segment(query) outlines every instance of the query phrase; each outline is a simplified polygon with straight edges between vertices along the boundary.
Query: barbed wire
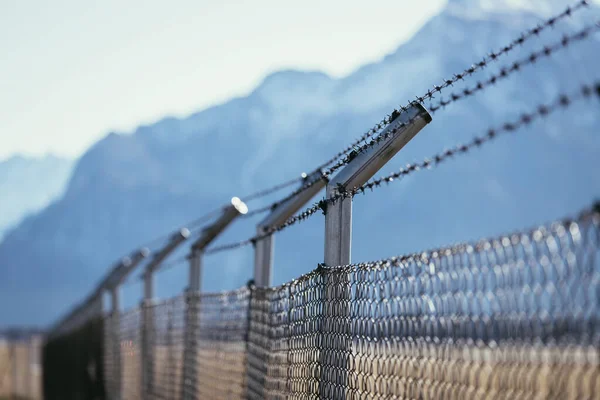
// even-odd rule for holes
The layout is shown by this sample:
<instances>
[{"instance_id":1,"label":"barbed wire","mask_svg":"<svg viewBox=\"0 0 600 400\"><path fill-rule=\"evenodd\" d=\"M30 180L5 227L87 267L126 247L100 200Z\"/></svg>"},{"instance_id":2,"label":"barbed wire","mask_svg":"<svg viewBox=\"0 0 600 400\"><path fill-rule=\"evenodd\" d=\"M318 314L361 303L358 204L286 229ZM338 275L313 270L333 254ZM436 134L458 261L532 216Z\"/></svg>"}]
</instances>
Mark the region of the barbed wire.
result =
<instances>
[{"instance_id":1,"label":"barbed wire","mask_svg":"<svg viewBox=\"0 0 600 400\"><path fill-rule=\"evenodd\" d=\"M162 235L149 240L145 242L141 245L136 248L138 249L147 248L151 250L158 245L163 243L174 235L182 229L186 228L192 233L195 229L200 228L208 221L212 219L223 211L225 207L223 206L213 210L193 220L186 224L181 225L181 228L176 229Z\"/></svg>"},{"instance_id":2,"label":"barbed wire","mask_svg":"<svg viewBox=\"0 0 600 400\"><path fill-rule=\"evenodd\" d=\"M271 210L278 205L292 198L315 184L322 179L327 179L340 168L348 164L358 154L397 133L401 129L415 121L415 117L401 124L383 135L373 136L381 132L398 117L416 103L424 104L428 100L433 100L436 94L495 62L531 38L539 35L545 30L555 26L557 22L588 6L588 1L580 0L572 6L568 6L563 12L549 18L542 23L522 33L514 40L497 51L493 51L478 62L442 82L407 104L394 110L351 144L331 158L317 167L308 177L321 170L321 176L306 183L283 198L245 214L246 219ZM571 43L585 39L592 33L599 30L600 22L574 34L564 36L561 41L532 53L527 57L508 66L502 67L499 72L483 82L477 82L476 86L464 89L459 93L451 93L449 100L440 99L438 103L429 105L429 110L432 114L452 103L472 95L520 70L524 66L533 64L541 58L548 57L558 50L568 47ZM250 194L241 198L247 202L263 197L300 182L306 179L306 173L301 176ZM184 225L191 230L205 223L223 211L226 206L222 206ZM162 242L171 236L172 232L149 241L144 247L152 247L158 243Z\"/></svg>"},{"instance_id":3,"label":"barbed wire","mask_svg":"<svg viewBox=\"0 0 600 400\"><path fill-rule=\"evenodd\" d=\"M589 206L580 210L575 216L567 216L547 224L548 228L543 225L526 229L511 232L498 235L494 237L482 238L473 242L465 242L443 247L439 247L415 253L410 253L398 256L387 257L379 260L354 263L337 266L328 266L323 263L319 263L317 268L294 279L281 285L280 288L284 288L310 278L315 275L319 274L326 270L344 271L356 268L373 270L386 267L392 265L397 265L411 260L420 261L428 261L424 264L429 264L429 258L433 255L453 254L458 250L466 248L471 248L474 250L483 250L487 248L490 243L498 242L499 238L508 239L509 243L521 243L522 238L527 237L539 237L538 241L543 241L554 231L562 231L561 227L567 227L574 223L581 222L600 217L600 201L596 200Z\"/></svg>"},{"instance_id":4,"label":"barbed wire","mask_svg":"<svg viewBox=\"0 0 600 400\"><path fill-rule=\"evenodd\" d=\"M551 45L544 46L543 49L533 52L527 56L508 65L501 67L498 73L494 74L484 81L478 81L476 85L470 88L466 88L458 93L451 93L449 101L441 99L436 105L430 105L429 109L432 114L451 103L459 100L463 98L471 96L489 86L495 84L499 81L508 77L513 73L521 70L522 67L535 64L541 58L549 57L556 52L567 47L573 43L581 41L585 39L594 33L600 30L600 20L596 24L588 26L582 30L571 35L564 35L561 40Z\"/></svg>"},{"instance_id":5,"label":"barbed wire","mask_svg":"<svg viewBox=\"0 0 600 400\"><path fill-rule=\"evenodd\" d=\"M274 210L277 206L289 200L305 190L311 187L319 181L324 179L328 179L328 177L324 172L320 171L315 171L310 175L302 178L305 182L302 186L293 191L286 196L280 199L265 206L247 213L242 217L251 217L258 214L268 211Z\"/></svg>"},{"instance_id":6,"label":"barbed wire","mask_svg":"<svg viewBox=\"0 0 600 400\"><path fill-rule=\"evenodd\" d=\"M540 50L532 52L526 57L507 66L501 67L498 73L494 74L489 78L483 82L479 81L474 87L464 89L459 93L452 93L449 100L440 100L437 105L431 105L429 108L430 114L434 114L440 109L452 103L473 95L479 92L518 71L524 66L533 64L542 58L548 57L557 51L565 48L574 43L585 39L595 32L600 30L600 22L587 27L582 30L571 35L566 35L559 41L549 46L545 46ZM355 146L352 153L339 161L326 171L327 176L346 165L358 154L364 151L395 134L399 130L413 122L416 116L408 121L389 131L386 134L377 136L361 146ZM417 101L410 104L423 103L427 99L432 97L427 95L417 98ZM392 120L402 114L398 111Z\"/></svg>"},{"instance_id":7,"label":"barbed wire","mask_svg":"<svg viewBox=\"0 0 600 400\"><path fill-rule=\"evenodd\" d=\"M322 170L322 176L328 178L340 168L346 165L362 152L395 134L401 129L412 123L418 116L414 117L382 135L372 136L381 131L416 103L424 104L426 101L434 98L434 94L438 93L477 71L484 68L492 61L497 61L503 54L507 54L518 45L522 45L530 37L540 34L545 28L554 26L559 19L569 16L575 11L588 5L587 1L581 1L573 7L569 7L562 13L547 20L542 24L523 33L515 40L497 52L493 52L478 63L466 69L462 73L454 75L452 79L445 80L443 84L437 85L422 96L417 96L416 100L388 115L371 129L352 144L322 165L315 171ZM464 89L459 93L451 93L449 101L441 99L437 104L433 104L428 107L431 114L434 114L441 109L452 103L473 95L519 71L522 67L533 64L540 59L548 57L571 44L585 39L600 29L600 23L597 23L571 35L564 35L560 41L531 53L526 57L511 64L501 67L498 73L494 74L485 81L478 81L474 87ZM278 205L295 196L318 182L321 177L305 184L282 199L249 213L248 217L273 209ZM360 145L359 144L371 137L370 141ZM335 162L335 164L326 169L323 168Z\"/></svg>"},{"instance_id":8,"label":"barbed wire","mask_svg":"<svg viewBox=\"0 0 600 400\"><path fill-rule=\"evenodd\" d=\"M207 250L204 254L213 254L246 246L307 219L319 211L326 213L327 207L341 199L352 198L358 194L379 187L384 183L388 184L422 169L431 169L457 154L464 154L493 140L502 134L510 133L524 126L529 125L537 119L544 118L556 110L568 108L575 101L596 95L600 99L600 81L592 84L581 86L579 90L571 95L560 94L554 102L547 105L542 104L537 106L532 112L523 114L514 122L508 122L501 125L497 128L489 128L485 135L476 136L469 142L461 144L425 159L421 162L410 164L393 173L370 181L361 186L340 192L328 198L323 199L309 207L300 213L291 217L282 224L270 229L263 234L244 240L215 247Z\"/></svg>"},{"instance_id":9,"label":"barbed wire","mask_svg":"<svg viewBox=\"0 0 600 400\"><path fill-rule=\"evenodd\" d=\"M474 73L485 68L490 64L497 61L504 55L508 54L515 48L522 45L531 38L535 36L539 36L544 30L555 25L558 21L571 16L575 12L590 5L587 0L581 0L575 4L566 8L563 12L549 18L542 23L522 33L510 43L497 51L493 51L478 62L465 69L460 73L454 74L452 78L443 80L441 84L433 86L433 89L427 91L424 95L416 97L416 101L422 104L428 100L432 100L435 94L440 93L446 88L451 86L457 82ZM405 106L400 106L385 117L351 144L321 165L316 169L322 169L330 165L354 149L362 142L381 131L402 113L407 111L414 102L413 100Z\"/></svg>"}]
</instances>

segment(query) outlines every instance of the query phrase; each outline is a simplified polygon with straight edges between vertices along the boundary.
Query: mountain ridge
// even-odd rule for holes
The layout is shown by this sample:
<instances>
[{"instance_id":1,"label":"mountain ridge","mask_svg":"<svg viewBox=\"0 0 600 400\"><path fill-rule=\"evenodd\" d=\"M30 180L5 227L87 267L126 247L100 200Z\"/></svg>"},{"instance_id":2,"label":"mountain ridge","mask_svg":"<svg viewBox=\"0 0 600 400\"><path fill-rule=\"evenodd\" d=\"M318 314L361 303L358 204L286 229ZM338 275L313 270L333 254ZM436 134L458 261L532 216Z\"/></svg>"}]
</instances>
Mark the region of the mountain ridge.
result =
<instances>
[{"instance_id":1,"label":"mountain ridge","mask_svg":"<svg viewBox=\"0 0 600 400\"><path fill-rule=\"evenodd\" d=\"M302 73L277 74L248 94L183 118L166 118L126 135L113 133L96 143L80 158L64 197L43 211L25 220L0 246L0 265L8 266L8 279L0 283L0 297L4 305L17 298L26 313L0 306L0 320L19 324L33 321L47 323L86 294L113 261L148 240L232 197L298 175L306 166L317 165L365 131L402 100L418 94L518 36L521 31L541 21L531 13L515 19L474 20L441 11L393 53L342 78L308 74L316 83L303 85ZM576 107L585 118L564 121L554 115L546 122L470 155L449 162L443 167L408 178L368 198L356 198L354 259L358 261L395 255L530 225L559 217L589 203L591 195L600 191L600 185L592 172L599 164L596 156L600 143L592 129L599 120L591 104ZM582 60L573 65L568 57L546 60L466 101L447 107L381 173L449 147L553 97L560 92L575 87L581 78L599 78L581 66L598 62L596 38L566 53L581 55ZM275 283L286 281L315 267L322 259L323 221L317 217L277 236ZM234 288L248 280L252 261L252 248L211 257L205 270L204 289L213 291ZM484 76L546 42L560 38L560 31L549 31L477 76ZM162 277L157 291L160 297L178 293L184 283L184 266ZM219 239L219 243L252 236L256 220L237 224ZM582 69L576 79L564 79L577 69ZM26 279L35 273L35 282ZM463 82L450 90L460 90ZM531 163L535 168L520 167Z\"/></svg>"}]
</instances>

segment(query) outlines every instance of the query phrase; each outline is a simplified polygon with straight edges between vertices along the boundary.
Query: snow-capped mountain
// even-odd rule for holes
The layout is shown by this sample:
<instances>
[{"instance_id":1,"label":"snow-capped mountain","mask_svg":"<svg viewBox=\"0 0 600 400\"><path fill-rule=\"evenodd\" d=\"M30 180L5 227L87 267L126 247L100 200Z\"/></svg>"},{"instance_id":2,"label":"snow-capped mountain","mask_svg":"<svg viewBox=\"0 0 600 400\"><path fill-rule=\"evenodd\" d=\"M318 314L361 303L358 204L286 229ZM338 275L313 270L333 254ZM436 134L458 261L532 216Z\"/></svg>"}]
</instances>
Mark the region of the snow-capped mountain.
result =
<instances>
[{"instance_id":1,"label":"snow-capped mountain","mask_svg":"<svg viewBox=\"0 0 600 400\"><path fill-rule=\"evenodd\" d=\"M0 284L0 323L47 323L84 296L113 262L142 243L237 196L294 177L320 163L352 141L397 106L402 105L518 37L521 32L540 23L547 14L561 12L566 2L536 0L535 7L514 7L510 1L496 2L454 0L410 39L377 63L366 65L340 80L318 72L284 71L268 76L252 93L183 118L167 118L129 134L111 133L92 147L80 158L64 196L10 233L0 248L0 264L6 277ZM423 171L355 200L353 257L355 261L376 259L512 230L560 217L588 205L600 194L600 137L598 133L600 101L581 102L515 133L498 138L493 144L447 162L430 171ZM593 37L537 62L471 98L453 104L435 114L432 121L382 172L392 171L409 162L428 157L507 120L511 120L564 92L574 91L580 84L600 79L600 39ZM274 282L281 283L314 268L322 260L324 220L318 216L277 235ZM443 98L493 73L562 36L600 18L598 7L590 7L559 23L480 72L442 93ZM252 272L252 247L208 257L205 261L204 290L232 289L247 282ZM185 284L186 268L182 265L159 278L158 295L177 294ZM239 220L218 242L243 239L254 233L255 220ZM250 210L268 202L250 202ZM138 303L138 292L129 295Z\"/></svg>"}]
</instances>

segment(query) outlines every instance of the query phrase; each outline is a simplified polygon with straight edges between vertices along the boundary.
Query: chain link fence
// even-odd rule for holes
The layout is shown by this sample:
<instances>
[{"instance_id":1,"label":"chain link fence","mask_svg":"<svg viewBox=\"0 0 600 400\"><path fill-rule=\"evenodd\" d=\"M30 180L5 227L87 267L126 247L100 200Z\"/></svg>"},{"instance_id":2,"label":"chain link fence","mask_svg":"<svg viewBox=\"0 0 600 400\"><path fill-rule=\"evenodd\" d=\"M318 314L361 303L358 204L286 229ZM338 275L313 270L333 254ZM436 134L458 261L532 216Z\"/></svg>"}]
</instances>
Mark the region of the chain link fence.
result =
<instances>
[{"instance_id":1,"label":"chain link fence","mask_svg":"<svg viewBox=\"0 0 600 400\"><path fill-rule=\"evenodd\" d=\"M322 266L296 280L274 288L247 287L219 294L188 294L152 305L152 384L146 396L141 396L139 340L143 327L140 308L121 314L120 338L123 358L122 399L316 398L379 399L390 398L455 399L497 398L542 399L548 398L575 399L596 398L600 390L600 216L597 209L573 221L558 222L535 230L380 261L333 268ZM106 352L107 377L111 375L110 352Z\"/></svg>"}]
</instances>

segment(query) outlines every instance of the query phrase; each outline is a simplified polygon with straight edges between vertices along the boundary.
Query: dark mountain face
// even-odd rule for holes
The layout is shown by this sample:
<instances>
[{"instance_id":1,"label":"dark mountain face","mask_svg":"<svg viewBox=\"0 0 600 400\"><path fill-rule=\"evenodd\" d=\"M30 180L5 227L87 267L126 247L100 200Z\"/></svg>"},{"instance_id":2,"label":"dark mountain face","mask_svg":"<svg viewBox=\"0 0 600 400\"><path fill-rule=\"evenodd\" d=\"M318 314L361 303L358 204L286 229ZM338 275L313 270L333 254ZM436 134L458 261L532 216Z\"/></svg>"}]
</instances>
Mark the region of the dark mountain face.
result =
<instances>
[{"instance_id":1,"label":"dark mountain face","mask_svg":"<svg viewBox=\"0 0 600 400\"><path fill-rule=\"evenodd\" d=\"M95 145L79 160L64 198L19 225L0 246L0 264L3 270L0 286L0 324L49 323L88 292L112 263L141 244L237 196L293 177L318 165L370 128L394 107L401 105L517 37L522 31L542 21L535 13L495 11L477 13L454 2L453 6L430 20L414 37L380 62L365 66L344 79L332 79L318 72L285 71L269 76L252 94L181 119L168 118L128 135L110 134ZM464 156L459 156L430 171L423 171L355 200L353 261L377 259L526 227L566 215L587 205L600 194L600 171L599 101L580 102ZM453 104L433 115L433 122L380 172L386 173L484 133L486 129L534 110L537 104L552 101L560 91L572 92L582 84L599 78L600 41L595 37L541 60L471 98ZM323 217L319 216L277 235L274 283L286 281L314 268L323 258ZM252 276L252 247L206 258L204 290L227 290L245 283ZM486 77L512 62L599 17L597 8L581 12L475 75L441 93L441 99ZM164 296L180 292L188 271L183 265L158 279L158 294ZM254 232L256 219L239 221L218 242L245 239ZM128 297L137 303L140 292L129 292ZM249 203L251 210L268 202Z\"/></svg>"}]
</instances>

